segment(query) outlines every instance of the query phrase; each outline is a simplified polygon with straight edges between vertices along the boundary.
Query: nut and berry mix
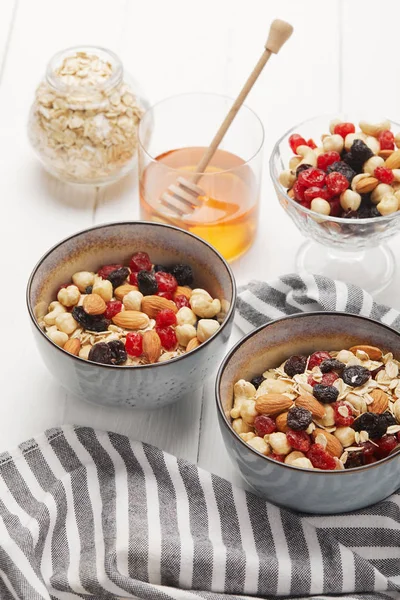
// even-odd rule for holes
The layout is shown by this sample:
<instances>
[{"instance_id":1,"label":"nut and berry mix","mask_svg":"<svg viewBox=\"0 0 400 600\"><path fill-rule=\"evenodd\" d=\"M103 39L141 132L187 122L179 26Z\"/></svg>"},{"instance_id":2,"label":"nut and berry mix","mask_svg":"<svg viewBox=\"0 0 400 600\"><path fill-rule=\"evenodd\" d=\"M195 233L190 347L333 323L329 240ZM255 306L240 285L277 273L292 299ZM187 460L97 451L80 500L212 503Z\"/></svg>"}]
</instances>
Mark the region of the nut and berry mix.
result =
<instances>
[{"instance_id":1,"label":"nut and berry mix","mask_svg":"<svg viewBox=\"0 0 400 600\"><path fill-rule=\"evenodd\" d=\"M239 380L234 387L234 403L231 411L232 427L249 446L272 459L287 464L307 469L340 470L363 466L379 461L400 448L400 389L399 362L389 353L383 354L379 348L366 345L359 345L346 350L328 352L319 350L309 356L301 355L291 356L279 367L268 370L251 381Z\"/></svg>"},{"instance_id":2,"label":"nut and berry mix","mask_svg":"<svg viewBox=\"0 0 400 600\"><path fill-rule=\"evenodd\" d=\"M136 252L130 260L129 267L121 264L104 265L96 272L83 271L73 274L71 282L64 285L59 289L56 300L50 303L47 313L39 323L52 341L70 353L93 362L114 365L141 365L167 361L194 349L213 335L218 329L226 314L223 309L225 302L213 297L204 289L192 288L194 277L191 266L179 264L170 267L152 264L146 252Z\"/></svg>"},{"instance_id":3,"label":"nut and berry mix","mask_svg":"<svg viewBox=\"0 0 400 600\"><path fill-rule=\"evenodd\" d=\"M307 141L299 134L290 135L289 143L294 155L289 163L289 169L280 173L279 182L288 190L287 194L302 206L322 215L352 219L363 219L389 215L399 210L400 204L400 139L400 132L395 136L390 129L391 123L387 120L374 124L363 121L359 123L359 132L353 123L334 120L329 125L330 135L321 135L321 145L317 147L312 139Z\"/></svg>"}]
</instances>

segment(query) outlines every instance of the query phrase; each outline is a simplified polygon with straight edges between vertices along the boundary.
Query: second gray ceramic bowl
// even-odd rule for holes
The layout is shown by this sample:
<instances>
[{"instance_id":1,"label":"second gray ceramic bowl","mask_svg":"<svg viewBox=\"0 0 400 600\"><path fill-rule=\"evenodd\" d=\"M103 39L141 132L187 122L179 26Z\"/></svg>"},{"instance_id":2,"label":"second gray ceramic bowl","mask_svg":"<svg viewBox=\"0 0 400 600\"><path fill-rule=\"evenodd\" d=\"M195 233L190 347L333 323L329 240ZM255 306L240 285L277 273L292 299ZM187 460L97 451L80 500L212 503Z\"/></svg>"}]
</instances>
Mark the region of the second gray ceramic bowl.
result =
<instances>
[{"instance_id":1,"label":"second gray ceramic bowl","mask_svg":"<svg viewBox=\"0 0 400 600\"><path fill-rule=\"evenodd\" d=\"M248 334L232 349L222 363L217 377L216 388L217 406L220 428L228 453L249 485L260 494L275 503L302 512L318 514L331 514L347 512L371 505L389 496L400 486L400 452L376 463L348 470L335 471L308 470L277 462L261 454L246 444L231 427L229 414L232 406L234 382L242 378L248 380L270 368L280 364L292 354L310 354L317 350L335 350L346 349L361 343L377 346L386 351L391 351L396 359L400 359L400 334L388 327L367 318L343 313L323 312L299 314L274 321Z\"/></svg>"},{"instance_id":2,"label":"second gray ceramic bowl","mask_svg":"<svg viewBox=\"0 0 400 600\"><path fill-rule=\"evenodd\" d=\"M177 401L199 389L207 378L214 373L224 353L231 331L236 298L236 288L232 271L221 255L210 245L196 236L177 228L162 224L142 222L125 222L98 226L78 233L62 241L43 256L32 272L27 289L27 303L38 348L51 374L59 380L62 385L73 393L93 403L107 405L150 409L158 408ZM191 352L166 362L140 366L119 366L98 364L73 356L53 343L38 325L37 318L46 313L48 304L55 298L59 286L68 281L75 272L83 270L96 271L101 265L119 263L128 264L131 256L136 251L148 252L154 264L188 263L193 269L195 277L195 286L207 289L213 297L224 299L227 305L225 318L219 330L209 339Z\"/></svg>"}]
</instances>

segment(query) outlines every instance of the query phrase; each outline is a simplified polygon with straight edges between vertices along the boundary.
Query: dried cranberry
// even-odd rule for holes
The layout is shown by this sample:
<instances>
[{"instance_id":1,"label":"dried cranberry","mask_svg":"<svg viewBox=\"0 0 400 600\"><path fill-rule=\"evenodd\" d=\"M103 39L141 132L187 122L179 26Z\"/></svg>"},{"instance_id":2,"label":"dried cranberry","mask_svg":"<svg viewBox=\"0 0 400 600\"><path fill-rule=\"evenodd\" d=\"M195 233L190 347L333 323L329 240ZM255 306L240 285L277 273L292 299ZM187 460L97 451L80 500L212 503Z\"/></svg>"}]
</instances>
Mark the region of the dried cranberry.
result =
<instances>
[{"instance_id":1,"label":"dried cranberry","mask_svg":"<svg viewBox=\"0 0 400 600\"><path fill-rule=\"evenodd\" d=\"M158 272L154 274L158 285L158 292L167 292L173 294L175 291L178 285L177 281L173 275L169 273L163 272Z\"/></svg>"},{"instance_id":2,"label":"dried cranberry","mask_svg":"<svg viewBox=\"0 0 400 600\"><path fill-rule=\"evenodd\" d=\"M129 276L129 284L136 286L138 286L138 273L134 272L131 272Z\"/></svg>"},{"instance_id":3,"label":"dried cranberry","mask_svg":"<svg viewBox=\"0 0 400 600\"><path fill-rule=\"evenodd\" d=\"M370 379L371 375L370 371L365 367L359 365L347 366L343 371L342 376L343 381L348 385L354 387L358 387L364 384Z\"/></svg>"},{"instance_id":4,"label":"dried cranberry","mask_svg":"<svg viewBox=\"0 0 400 600\"><path fill-rule=\"evenodd\" d=\"M305 198L304 195L305 191L307 188L301 185L298 180L296 180L292 188L294 195L295 199L299 202L303 202Z\"/></svg>"},{"instance_id":5,"label":"dried cranberry","mask_svg":"<svg viewBox=\"0 0 400 600\"><path fill-rule=\"evenodd\" d=\"M317 383L313 388L313 394L316 399L323 403L332 403L336 401L338 397L339 393L338 389L334 387L329 385L325 385Z\"/></svg>"},{"instance_id":6,"label":"dried cranberry","mask_svg":"<svg viewBox=\"0 0 400 600\"><path fill-rule=\"evenodd\" d=\"M338 217L342 214L343 210L341 206L340 199L340 197L334 197L329 200L330 206L330 216L334 217Z\"/></svg>"},{"instance_id":7,"label":"dried cranberry","mask_svg":"<svg viewBox=\"0 0 400 600\"><path fill-rule=\"evenodd\" d=\"M330 194L327 188L325 187L321 188L314 186L311 187L306 189L304 193L304 198L307 203L311 203L312 200L316 198L321 198L327 200L329 200L330 196Z\"/></svg>"},{"instance_id":8,"label":"dried cranberry","mask_svg":"<svg viewBox=\"0 0 400 600\"><path fill-rule=\"evenodd\" d=\"M348 134L355 133L355 125L349 122L338 123L334 128L334 134L337 134L345 138Z\"/></svg>"},{"instance_id":9,"label":"dried cranberry","mask_svg":"<svg viewBox=\"0 0 400 600\"><path fill-rule=\"evenodd\" d=\"M334 372L331 372L323 374L321 381L319 382L313 379L313 375L311 374L309 375L307 383L313 387L317 384L319 383L322 385L326 386L330 386L339 378L337 374Z\"/></svg>"},{"instance_id":10,"label":"dried cranberry","mask_svg":"<svg viewBox=\"0 0 400 600\"><path fill-rule=\"evenodd\" d=\"M161 343L164 348L169 351L175 349L177 345L177 339L175 331L170 327L156 327L156 331L159 337L160 337Z\"/></svg>"},{"instance_id":11,"label":"dried cranberry","mask_svg":"<svg viewBox=\"0 0 400 600\"><path fill-rule=\"evenodd\" d=\"M129 269L126 267L122 267L122 268L114 270L108 275L107 279L111 282L114 289L118 287L123 284L129 275Z\"/></svg>"},{"instance_id":12,"label":"dried cranberry","mask_svg":"<svg viewBox=\"0 0 400 600\"><path fill-rule=\"evenodd\" d=\"M306 430L312 421L312 413L308 410L304 408L300 407L293 407L288 411L287 420L287 424L290 429L297 431Z\"/></svg>"},{"instance_id":13,"label":"dried cranberry","mask_svg":"<svg viewBox=\"0 0 400 600\"><path fill-rule=\"evenodd\" d=\"M297 151L297 147L301 145L307 145L306 141L303 137L298 134L292 134L289 138L289 145L295 155Z\"/></svg>"},{"instance_id":14,"label":"dried cranberry","mask_svg":"<svg viewBox=\"0 0 400 600\"><path fill-rule=\"evenodd\" d=\"M307 358L306 356L298 355L294 355L289 357L285 363L284 368L285 373L290 377L293 377L294 375L304 373L306 368Z\"/></svg>"},{"instance_id":15,"label":"dried cranberry","mask_svg":"<svg viewBox=\"0 0 400 600\"><path fill-rule=\"evenodd\" d=\"M300 185L307 188L312 187L318 187L322 188L324 186L326 178L326 174L323 170L315 168L316 167L312 167L308 169L301 172L298 177L298 181Z\"/></svg>"},{"instance_id":16,"label":"dried cranberry","mask_svg":"<svg viewBox=\"0 0 400 600\"><path fill-rule=\"evenodd\" d=\"M146 271L151 271L152 267L152 264L150 260L149 255L145 252L136 252L132 257L130 261L130 267L131 271L135 272Z\"/></svg>"},{"instance_id":17,"label":"dried cranberry","mask_svg":"<svg viewBox=\"0 0 400 600\"><path fill-rule=\"evenodd\" d=\"M257 376L252 379L251 380L252 386L253 384L255 388L258 389L265 379L262 375L258 376Z\"/></svg>"},{"instance_id":18,"label":"dried cranberry","mask_svg":"<svg viewBox=\"0 0 400 600\"><path fill-rule=\"evenodd\" d=\"M139 290L143 295L154 295L158 290L157 279L156 281L155 275L145 270L139 272L137 277Z\"/></svg>"},{"instance_id":19,"label":"dried cranberry","mask_svg":"<svg viewBox=\"0 0 400 600\"><path fill-rule=\"evenodd\" d=\"M274 420L270 417L265 415L258 415L254 420L254 427L258 435L262 437L265 435L272 433L276 431L276 424Z\"/></svg>"},{"instance_id":20,"label":"dried cranberry","mask_svg":"<svg viewBox=\"0 0 400 600\"><path fill-rule=\"evenodd\" d=\"M330 151L320 155L317 158L317 165L319 169L326 170L328 166L332 164L341 160L340 154L338 152L334 151Z\"/></svg>"},{"instance_id":21,"label":"dried cranberry","mask_svg":"<svg viewBox=\"0 0 400 600\"><path fill-rule=\"evenodd\" d=\"M158 292L154 295L165 298L169 300L173 301L173 297L171 293L169 292Z\"/></svg>"},{"instance_id":22,"label":"dried cranberry","mask_svg":"<svg viewBox=\"0 0 400 600\"><path fill-rule=\"evenodd\" d=\"M320 365L323 361L331 358L330 354L328 352L324 351L318 351L311 354L308 364L308 369L311 370L315 367Z\"/></svg>"},{"instance_id":23,"label":"dried cranberry","mask_svg":"<svg viewBox=\"0 0 400 600\"><path fill-rule=\"evenodd\" d=\"M362 450L364 457L368 457L374 455L376 450L377 450L377 446L371 442L367 441L360 444L363 450Z\"/></svg>"},{"instance_id":24,"label":"dried cranberry","mask_svg":"<svg viewBox=\"0 0 400 600\"><path fill-rule=\"evenodd\" d=\"M284 463L285 455L282 455L274 453L270 453L268 456L268 458L279 462Z\"/></svg>"},{"instance_id":25,"label":"dried cranberry","mask_svg":"<svg viewBox=\"0 0 400 600\"><path fill-rule=\"evenodd\" d=\"M174 299L174 301L176 305L178 308L179 309L183 307L189 307L190 309L190 303L187 297L183 295L176 295Z\"/></svg>"},{"instance_id":26,"label":"dried cranberry","mask_svg":"<svg viewBox=\"0 0 400 600\"><path fill-rule=\"evenodd\" d=\"M377 441L378 447L376 450L376 456L381 459L387 457L392 450L398 445L398 441L395 435L386 434Z\"/></svg>"},{"instance_id":27,"label":"dried cranberry","mask_svg":"<svg viewBox=\"0 0 400 600\"><path fill-rule=\"evenodd\" d=\"M117 270L123 268L123 265L117 264L113 264L115 265L106 265L104 266L97 272L98 276L104 279L107 279L108 277L112 272Z\"/></svg>"},{"instance_id":28,"label":"dried cranberry","mask_svg":"<svg viewBox=\"0 0 400 600\"><path fill-rule=\"evenodd\" d=\"M336 466L336 463L333 457L319 444L313 444L309 450L306 455L307 457L315 468L326 470L335 470Z\"/></svg>"},{"instance_id":29,"label":"dried cranberry","mask_svg":"<svg viewBox=\"0 0 400 600\"><path fill-rule=\"evenodd\" d=\"M110 348L112 355L112 364L119 365L123 364L127 359L127 354L124 343L120 340L113 340L107 343Z\"/></svg>"},{"instance_id":30,"label":"dried cranberry","mask_svg":"<svg viewBox=\"0 0 400 600\"><path fill-rule=\"evenodd\" d=\"M175 278L179 286L191 286L194 280L194 276L193 271L190 265L182 264L177 264L172 267L169 271Z\"/></svg>"},{"instance_id":31,"label":"dried cranberry","mask_svg":"<svg viewBox=\"0 0 400 600\"><path fill-rule=\"evenodd\" d=\"M298 178L299 174L303 171L313 167L313 165L305 163L301 163L296 169L296 178Z\"/></svg>"},{"instance_id":32,"label":"dried cranberry","mask_svg":"<svg viewBox=\"0 0 400 600\"><path fill-rule=\"evenodd\" d=\"M163 327L177 324L177 320L176 315L171 309L162 309L156 316L156 325L159 327Z\"/></svg>"},{"instance_id":33,"label":"dried cranberry","mask_svg":"<svg viewBox=\"0 0 400 600\"><path fill-rule=\"evenodd\" d=\"M326 176L326 183L328 190L332 195L337 196L346 190L349 186L349 182L347 178L341 173L337 172L333 172Z\"/></svg>"},{"instance_id":34,"label":"dried cranberry","mask_svg":"<svg viewBox=\"0 0 400 600\"><path fill-rule=\"evenodd\" d=\"M311 444L310 438L308 434L304 431L295 431L289 429L286 433L286 437L288 442L293 449L299 451L306 453L310 450Z\"/></svg>"},{"instance_id":35,"label":"dried cranberry","mask_svg":"<svg viewBox=\"0 0 400 600\"><path fill-rule=\"evenodd\" d=\"M123 306L122 302L118 301L109 301L106 306L106 310L104 313L104 317L109 320L111 320L114 316L122 311L123 307Z\"/></svg>"},{"instance_id":36,"label":"dried cranberry","mask_svg":"<svg viewBox=\"0 0 400 600\"><path fill-rule=\"evenodd\" d=\"M351 409L344 401L338 401L333 404L335 423L337 426L346 427L353 425L354 419Z\"/></svg>"},{"instance_id":37,"label":"dried cranberry","mask_svg":"<svg viewBox=\"0 0 400 600\"><path fill-rule=\"evenodd\" d=\"M320 364L320 369L323 374L328 373L334 371L336 371L340 373L342 372L345 366L345 364L335 359L330 358L325 360Z\"/></svg>"},{"instance_id":38,"label":"dried cranberry","mask_svg":"<svg viewBox=\"0 0 400 600\"><path fill-rule=\"evenodd\" d=\"M316 149L317 147L317 146L313 139L310 138L306 143L306 145L312 149Z\"/></svg>"},{"instance_id":39,"label":"dried cranberry","mask_svg":"<svg viewBox=\"0 0 400 600\"><path fill-rule=\"evenodd\" d=\"M384 167L376 167L374 171L374 176L381 182L386 184L390 184L392 183L394 179L394 175L392 170L388 168Z\"/></svg>"},{"instance_id":40,"label":"dried cranberry","mask_svg":"<svg viewBox=\"0 0 400 600\"><path fill-rule=\"evenodd\" d=\"M394 137L393 133L389 130L384 130L386 131L382 131L379 135L378 138L380 145L380 149L383 150L394 150Z\"/></svg>"},{"instance_id":41,"label":"dried cranberry","mask_svg":"<svg viewBox=\"0 0 400 600\"><path fill-rule=\"evenodd\" d=\"M135 357L141 357L143 350L143 338L141 334L134 332L129 332L126 337L125 348L128 354L129 355Z\"/></svg>"}]
</instances>

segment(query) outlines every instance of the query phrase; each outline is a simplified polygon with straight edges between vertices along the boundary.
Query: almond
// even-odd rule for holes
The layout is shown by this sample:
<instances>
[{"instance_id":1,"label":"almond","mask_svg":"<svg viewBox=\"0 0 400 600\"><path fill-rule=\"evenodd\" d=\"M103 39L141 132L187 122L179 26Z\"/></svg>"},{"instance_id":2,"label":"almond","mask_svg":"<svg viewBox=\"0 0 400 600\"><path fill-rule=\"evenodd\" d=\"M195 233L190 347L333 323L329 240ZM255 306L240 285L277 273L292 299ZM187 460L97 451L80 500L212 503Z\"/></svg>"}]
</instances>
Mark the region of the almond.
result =
<instances>
[{"instance_id":1,"label":"almond","mask_svg":"<svg viewBox=\"0 0 400 600\"><path fill-rule=\"evenodd\" d=\"M200 345L200 342L197 337L193 337L189 342L186 347L186 352L188 352L196 348Z\"/></svg>"},{"instance_id":2,"label":"almond","mask_svg":"<svg viewBox=\"0 0 400 600\"><path fill-rule=\"evenodd\" d=\"M112 319L114 324L125 329L129 329L136 330L143 329L149 326L150 320L148 316L142 312L138 311L129 310L125 310L115 315Z\"/></svg>"},{"instance_id":3,"label":"almond","mask_svg":"<svg viewBox=\"0 0 400 600\"><path fill-rule=\"evenodd\" d=\"M326 451L333 456L340 458L343 452L343 447L338 438L324 430L316 428L312 433L313 440L319 435L323 435L326 439L327 443L326 447Z\"/></svg>"},{"instance_id":4,"label":"almond","mask_svg":"<svg viewBox=\"0 0 400 600\"><path fill-rule=\"evenodd\" d=\"M157 362L161 354L161 341L158 335L155 330L147 330L143 335L143 353L150 363L152 364Z\"/></svg>"},{"instance_id":5,"label":"almond","mask_svg":"<svg viewBox=\"0 0 400 600\"><path fill-rule=\"evenodd\" d=\"M86 313L90 315L99 315L103 314L106 310L106 304L102 297L99 294L93 293L84 297L83 303L83 307Z\"/></svg>"},{"instance_id":6,"label":"almond","mask_svg":"<svg viewBox=\"0 0 400 600\"><path fill-rule=\"evenodd\" d=\"M312 395L308 394L304 394L295 399L295 405L298 407L305 408L311 412L313 417L321 419L325 416L325 409L324 405L315 399Z\"/></svg>"},{"instance_id":7,"label":"almond","mask_svg":"<svg viewBox=\"0 0 400 600\"><path fill-rule=\"evenodd\" d=\"M370 359L371 360L376 361L381 359L382 355L382 351L377 347L375 347L367 345L357 345L350 348L350 352L351 352L356 355L357 350L367 353Z\"/></svg>"},{"instance_id":8,"label":"almond","mask_svg":"<svg viewBox=\"0 0 400 600\"><path fill-rule=\"evenodd\" d=\"M63 349L72 354L76 356L78 355L81 348L81 343L79 339L75 338L71 338L64 344Z\"/></svg>"},{"instance_id":9,"label":"almond","mask_svg":"<svg viewBox=\"0 0 400 600\"><path fill-rule=\"evenodd\" d=\"M259 396L256 400L255 408L259 413L267 415L276 415L281 413L285 411L291 407L293 403L291 399L286 396L282 394L270 393L272 394L266 394Z\"/></svg>"},{"instance_id":10,"label":"almond","mask_svg":"<svg viewBox=\"0 0 400 600\"><path fill-rule=\"evenodd\" d=\"M397 150L392 152L390 156L386 159L384 167L391 169L396 169L400 168L400 150Z\"/></svg>"},{"instance_id":11,"label":"almond","mask_svg":"<svg viewBox=\"0 0 400 600\"><path fill-rule=\"evenodd\" d=\"M372 191L376 188L379 183L379 180L374 177L365 177L367 178L360 179L357 183L354 190L360 194L364 194L368 193Z\"/></svg>"},{"instance_id":12,"label":"almond","mask_svg":"<svg viewBox=\"0 0 400 600\"><path fill-rule=\"evenodd\" d=\"M148 295L150 296L145 296L142 300L141 308L144 313L149 317L154 319L160 311L166 309L171 309L175 314L178 310L176 304L172 301L162 297L153 295Z\"/></svg>"},{"instance_id":13,"label":"almond","mask_svg":"<svg viewBox=\"0 0 400 600\"><path fill-rule=\"evenodd\" d=\"M389 403L389 398L387 394L383 391L378 388L371 391L369 395L373 398L373 402L367 406L368 412L372 412L378 414L382 414L387 410Z\"/></svg>"},{"instance_id":14,"label":"almond","mask_svg":"<svg viewBox=\"0 0 400 600\"><path fill-rule=\"evenodd\" d=\"M139 288L136 286L128 284L125 284L118 287L114 290L114 296L119 300L123 300L123 297L131 291L138 291Z\"/></svg>"},{"instance_id":15,"label":"almond","mask_svg":"<svg viewBox=\"0 0 400 600\"><path fill-rule=\"evenodd\" d=\"M177 296L182 295L186 297L189 300L192 294L192 289L188 287L184 286L178 286L176 290L173 295L174 300L176 297Z\"/></svg>"},{"instance_id":16,"label":"almond","mask_svg":"<svg viewBox=\"0 0 400 600\"><path fill-rule=\"evenodd\" d=\"M278 431L281 432L286 433L288 429L287 422L288 412L283 412L276 417L276 426Z\"/></svg>"},{"instance_id":17,"label":"almond","mask_svg":"<svg viewBox=\"0 0 400 600\"><path fill-rule=\"evenodd\" d=\"M393 152L393 150L384 149L379 151L378 156L384 159L385 161Z\"/></svg>"}]
</instances>

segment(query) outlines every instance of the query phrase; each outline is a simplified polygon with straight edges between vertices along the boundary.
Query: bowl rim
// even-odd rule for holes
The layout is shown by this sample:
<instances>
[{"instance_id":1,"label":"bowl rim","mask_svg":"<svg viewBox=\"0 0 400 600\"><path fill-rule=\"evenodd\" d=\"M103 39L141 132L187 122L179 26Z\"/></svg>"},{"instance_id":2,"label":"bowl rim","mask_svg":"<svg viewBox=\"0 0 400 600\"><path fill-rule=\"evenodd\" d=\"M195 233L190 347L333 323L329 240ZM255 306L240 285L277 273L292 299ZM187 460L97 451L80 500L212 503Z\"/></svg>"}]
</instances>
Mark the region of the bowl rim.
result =
<instances>
[{"instance_id":1,"label":"bowl rim","mask_svg":"<svg viewBox=\"0 0 400 600\"><path fill-rule=\"evenodd\" d=\"M330 222L349 225L353 226L378 223L386 223L400 217L400 210L386 216L358 219L348 219L341 217L334 217L327 215L323 215L302 206L288 195L286 190L279 181L279 178L275 175L274 162L274 158L278 153L280 145L288 135L293 133L298 128L319 118L325 117L331 119L339 115L321 114L310 118L308 118L295 125L282 134L275 144L271 153L269 160L269 168L270 176L276 189L280 191L288 202L297 210L315 218L317 216L321 222ZM400 127L399 123L388 118L391 124Z\"/></svg>"},{"instance_id":2,"label":"bowl rim","mask_svg":"<svg viewBox=\"0 0 400 600\"><path fill-rule=\"evenodd\" d=\"M220 390L221 379L228 364L235 354L237 350L251 338L269 326L281 322L285 322L291 319L317 316L336 315L340 317L350 317L377 324L385 329L395 333L400 337L400 333L387 325L365 316L348 313L341 311L317 311L306 313L297 313L276 319L262 325L253 330L239 340L230 350L224 358L220 366L216 377L215 392L217 411L223 423L234 439L238 441L249 451L272 464L282 467L292 469L299 472L330 476L348 474L364 471L371 468L378 467L380 464L388 462L399 456L400 450L374 463L350 469L336 470L308 469L278 462L261 453L250 446L234 431L225 414L222 405Z\"/></svg>"},{"instance_id":3,"label":"bowl rim","mask_svg":"<svg viewBox=\"0 0 400 600\"><path fill-rule=\"evenodd\" d=\"M225 259L211 244L194 234L172 225L147 221L119 221L117 222L111 222L86 228L64 238L44 253L35 265L28 279L26 290L26 302L29 314L34 325L40 333L52 346L65 355L86 365L114 369L128 369L133 371L139 369L161 368L177 362L197 352L214 340L231 320L233 314L236 306L237 292L237 288L235 278L232 269ZM186 235L199 241L212 251L225 267L229 276L232 287L232 296L229 309L224 320L221 324L219 329L209 338L197 347L189 352L163 362L143 365L110 365L89 361L80 357L69 353L52 341L40 327L34 314L30 300L30 294L34 278L39 268L47 257L51 255L54 251L65 243L89 232L105 228L126 226L127 225L148 225L172 230Z\"/></svg>"}]
</instances>

